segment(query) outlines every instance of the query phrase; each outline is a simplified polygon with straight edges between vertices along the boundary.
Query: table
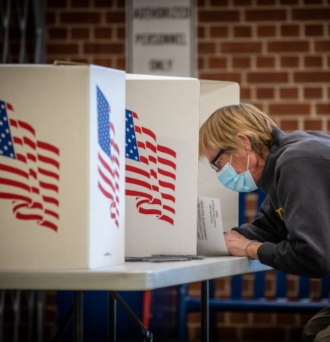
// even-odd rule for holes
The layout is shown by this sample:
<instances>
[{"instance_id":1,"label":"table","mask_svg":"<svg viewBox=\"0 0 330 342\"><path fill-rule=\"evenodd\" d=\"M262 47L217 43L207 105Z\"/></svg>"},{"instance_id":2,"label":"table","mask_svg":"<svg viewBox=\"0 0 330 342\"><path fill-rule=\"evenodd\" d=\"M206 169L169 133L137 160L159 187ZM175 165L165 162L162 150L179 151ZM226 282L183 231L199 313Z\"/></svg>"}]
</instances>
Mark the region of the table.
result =
<instances>
[{"instance_id":1,"label":"table","mask_svg":"<svg viewBox=\"0 0 330 342\"><path fill-rule=\"evenodd\" d=\"M209 319L208 300L208 280L223 277L272 269L256 260L249 260L243 257L222 256L224 257L208 257L203 260L197 260L178 262L152 263L146 262L127 262L122 265L97 269L49 270L0 270L0 289L40 290L75 290L74 311L74 328L76 341L82 341L82 332L82 291L89 290L123 291L142 290L148 290L194 282L202 281L202 313L201 317L202 337L202 342L208 342L208 323ZM110 318L115 321L114 306L114 301L110 300ZM114 326L113 320L110 324L110 340L115 341Z\"/></svg>"}]
</instances>

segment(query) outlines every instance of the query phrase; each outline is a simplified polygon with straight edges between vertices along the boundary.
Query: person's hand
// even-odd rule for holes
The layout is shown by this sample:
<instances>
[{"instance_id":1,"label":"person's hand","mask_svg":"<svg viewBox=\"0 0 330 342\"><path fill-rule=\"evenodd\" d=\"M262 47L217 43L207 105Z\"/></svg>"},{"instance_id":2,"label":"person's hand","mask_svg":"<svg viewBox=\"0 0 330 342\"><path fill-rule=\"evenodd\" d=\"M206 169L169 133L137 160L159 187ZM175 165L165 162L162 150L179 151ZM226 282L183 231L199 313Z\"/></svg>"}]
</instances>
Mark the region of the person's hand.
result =
<instances>
[{"instance_id":1,"label":"person's hand","mask_svg":"<svg viewBox=\"0 0 330 342\"><path fill-rule=\"evenodd\" d=\"M236 231L232 230L233 231L228 232L224 235L226 246L230 255L237 256L245 256L244 250L246 245L251 241L240 234Z\"/></svg>"}]
</instances>

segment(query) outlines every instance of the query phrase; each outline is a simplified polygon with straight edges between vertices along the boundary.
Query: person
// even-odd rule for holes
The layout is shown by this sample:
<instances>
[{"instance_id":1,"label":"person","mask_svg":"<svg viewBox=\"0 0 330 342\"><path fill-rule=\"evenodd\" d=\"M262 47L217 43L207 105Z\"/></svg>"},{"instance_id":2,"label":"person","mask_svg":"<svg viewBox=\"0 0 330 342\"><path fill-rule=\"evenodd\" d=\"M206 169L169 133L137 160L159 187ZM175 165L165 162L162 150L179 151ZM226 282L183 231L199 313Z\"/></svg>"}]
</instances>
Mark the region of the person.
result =
<instances>
[{"instance_id":1,"label":"person","mask_svg":"<svg viewBox=\"0 0 330 342\"><path fill-rule=\"evenodd\" d=\"M288 135L277 127L273 120L253 105L241 103L242 104L223 107L215 111L205 122L200 129L199 148L200 157L206 157L216 172L215 175L224 186L234 191L243 192L250 192L260 188L267 196L260 209L259 217L253 221L234 228L225 234L225 241L229 254L235 256L245 256L250 259L258 259L261 263L290 274L313 278L322 278L330 275L330 136L322 132L312 131L295 131ZM325 308L308 322L303 332L302 341L330 341L330 308Z\"/></svg>"}]
</instances>

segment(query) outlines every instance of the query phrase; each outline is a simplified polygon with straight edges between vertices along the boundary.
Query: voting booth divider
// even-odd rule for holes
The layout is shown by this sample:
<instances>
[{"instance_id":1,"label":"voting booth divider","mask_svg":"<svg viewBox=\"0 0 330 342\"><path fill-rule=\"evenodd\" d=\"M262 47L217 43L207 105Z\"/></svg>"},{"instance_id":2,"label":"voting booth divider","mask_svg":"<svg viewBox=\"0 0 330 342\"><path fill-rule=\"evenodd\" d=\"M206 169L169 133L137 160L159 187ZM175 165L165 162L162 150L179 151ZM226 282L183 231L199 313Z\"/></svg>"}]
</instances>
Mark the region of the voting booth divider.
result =
<instances>
[{"instance_id":1,"label":"voting booth divider","mask_svg":"<svg viewBox=\"0 0 330 342\"><path fill-rule=\"evenodd\" d=\"M125 203L125 72L94 66L1 65L0 70L1 77L0 94L0 206L1 217L0 234L0 269L86 269L124 264Z\"/></svg>"},{"instance_id":2,"label":"voting booth divider","mask_svg":"<svg viewBox=\"0 0 330 342\"><path fill-rule=\"evenodd\" d=\"M138 257L159 254L184 255L197 255L197 196L220 198L221 210L224 231L228 231L238 224L238 194L223 187L206 160L198 161L198 148L199 128L208 117L218 108L239 103L239 86L235 82L202 81L194 78L167 77L126 74L126 218L125 255L129 257Z\"/></svg>"}]
</instances>

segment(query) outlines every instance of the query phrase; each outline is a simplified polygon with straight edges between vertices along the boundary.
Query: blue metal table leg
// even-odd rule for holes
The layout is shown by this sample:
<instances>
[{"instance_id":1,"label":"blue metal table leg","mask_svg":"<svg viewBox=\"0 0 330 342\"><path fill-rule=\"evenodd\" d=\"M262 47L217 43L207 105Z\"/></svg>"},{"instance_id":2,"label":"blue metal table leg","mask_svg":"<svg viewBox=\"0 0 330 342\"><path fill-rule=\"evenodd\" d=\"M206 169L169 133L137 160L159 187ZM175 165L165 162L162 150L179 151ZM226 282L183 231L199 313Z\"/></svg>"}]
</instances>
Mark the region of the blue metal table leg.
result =
<instances>
[{"instance_id":1,"label":"blue metal table leg","mask_svg":"<svg viewBox=\"0 0 330 342\"><path fill-rule=\"evenodd\" d=\"M74 292L73 311L74 333L74 342L83 342L83 298L84 292L82 291L76 291Z\"/></svg>"},{"instance_id":2,"label":"blue metal table leg","mask_svg":"<svg viewBox=\"0 0 330 342\"><path fill-rule=\"evenodd\" d=\"M209 342L209 281L207 280L201 282L201 333L202 333L201 337L201 341L204 342Z\"/></svg>"},{"instance_id":3,"label":"blue metal table leg","mask_svg":"<svg viewBox=\"0 0 330 342\"><path fill-rule=\"evenodd\" d=\"M109 342L115 342L116 340L116 301L110 293L109 294Z\"/></svg>"}]
</instances>

